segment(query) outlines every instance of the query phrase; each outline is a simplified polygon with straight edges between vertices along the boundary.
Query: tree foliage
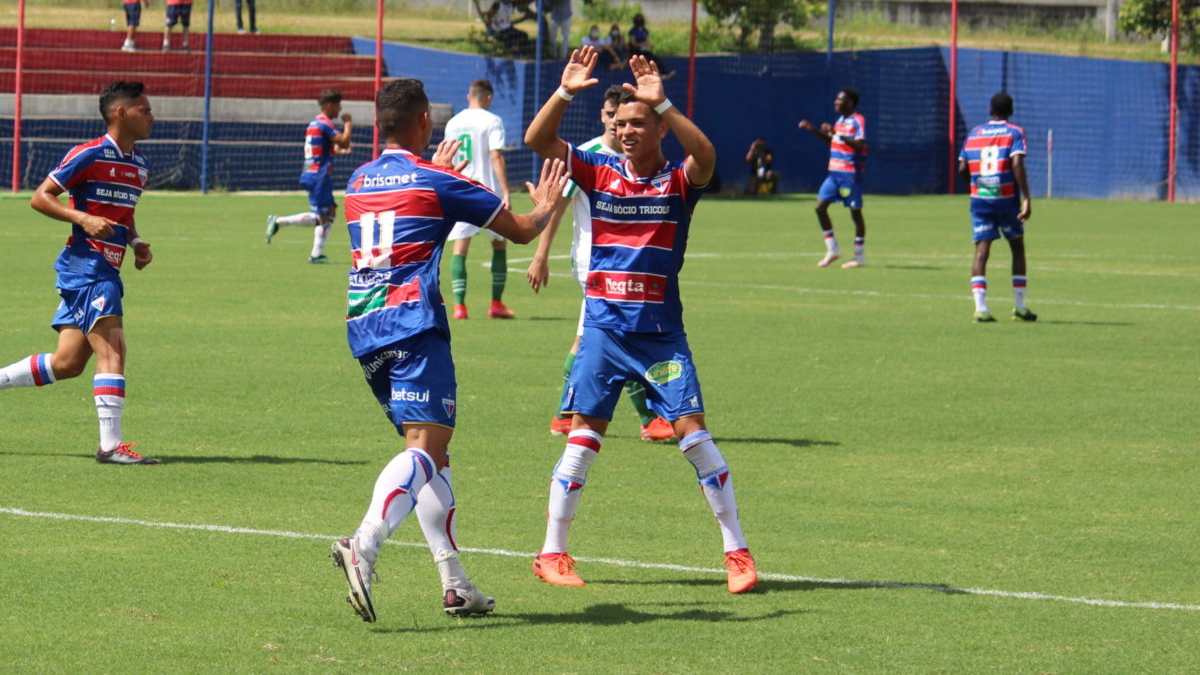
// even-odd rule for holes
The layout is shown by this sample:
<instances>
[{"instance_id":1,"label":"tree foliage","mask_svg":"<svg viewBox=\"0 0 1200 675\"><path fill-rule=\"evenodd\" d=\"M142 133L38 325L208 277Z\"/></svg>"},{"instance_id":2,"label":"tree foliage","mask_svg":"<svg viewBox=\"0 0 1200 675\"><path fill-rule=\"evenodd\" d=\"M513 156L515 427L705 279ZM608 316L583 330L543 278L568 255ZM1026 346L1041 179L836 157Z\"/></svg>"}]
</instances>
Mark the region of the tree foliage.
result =
<instances>
[{"instance_id":1,"label":"tree foliage","mask_svg":"<svg viewBox=\"0 0 1200 675\"><path fill-rule=\"evenodd\" d=\"M747 51L751 35L758 33L758 50L764 52L773 51L776 26L781 23L796 28L804 26L811 18L820 14L826 4L820 0L701 0L701 4L710 16L740 31L739 47Z\"/></svg>"},{"instance_id":2,"label":"tree foliage","mask_svg":"<svg viewBox=\"0 0 1200 675\"><path fill-rule=\"evenodd\" d=\"M1170 35L1171 27L1171 0L1126 0L1119 11L1118 26L1122 31L1150 38L1159 38ZM1185 46L1192 51L1200 50L1200 0L1179 0L1179 9L1181 46Z\"/></svg>"}]
</instances>

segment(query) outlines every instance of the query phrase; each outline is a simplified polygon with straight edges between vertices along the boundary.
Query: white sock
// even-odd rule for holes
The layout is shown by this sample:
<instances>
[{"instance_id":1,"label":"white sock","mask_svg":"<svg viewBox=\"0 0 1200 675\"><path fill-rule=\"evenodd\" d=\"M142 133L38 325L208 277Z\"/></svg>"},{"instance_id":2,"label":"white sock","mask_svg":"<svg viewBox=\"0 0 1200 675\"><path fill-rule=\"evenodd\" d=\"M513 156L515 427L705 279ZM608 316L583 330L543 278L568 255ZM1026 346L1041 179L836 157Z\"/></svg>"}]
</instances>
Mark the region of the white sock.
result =
<instances>
[{"instance_id":1,"label":"white sock","mask_svg":"<svg viewBox=\"0 0 1200 675\"><path fill-rule=\"evenodd\" d=\"M828 252L832 254L838 254L840 251L838 243L833 230L824 230L823 233L824 241Z\"/></svg>"},{"instance_id":2,"label":"white sock","mask_svg":"<svg viewBox=\"0 0 1200 675\"><path fill-rule=\"evenodd\" d=\"M443 589L468 589L469 580L459 560L456 542L456 508L451 482L451 470L448 464L427 483L418 495L415 509L419 523L442 580Z\"/></svg>"},{"instance_id":3,"label":"white sock","mask_svg":"<svg viewBox=\"0 0 1200 675\"><path fill-rule=\"evenodd\" d=\"M975 312L988 313L987 296L987 284L985 276L973 276L971 279L972 294L975 302Z\"/></svg>"},{"instance_id":4,"label":"white sock","mask_svg":"<svg viewBox=\"0 0 1200 675\"><path fill-rule=\"evenodd\" d=\"M116 449L123 441L121 429L121 417L125 401L125 379L123 375L98 373L94 377L93 390L95 404L99 420L100 440L100 450L110 452Z\"/></svg>"},{"instance_id":5,"label":"white sock","mask_svg":"<svg viewBox=\"0 0 1200 675\"><path fill-rule=\"evenodd\" d=\"M865 238L859 237L854 238L854 258L860 262L864 260L865 248Z\"/></svg>"},{"instance_id":6,"label":"white sock","mask_svg":"<svg viewBox=\"0 0 1200 675\"><path fill-rule=\"evenodd\" d=\"M1026 295L1027 277L1023 275L1014 275L1012 279L1015 309L1022 313L1026 311Z\"/></svg>"},{"instance_id":7,"label":"white sock","mask_svg":"<svg viewBox=\"0 0 1200 675\"><path fill-rule=\"evenodd\" d=\"M548 509L547 533L541 553L566 553L569 528L579 504L589 468L598 455L604 437L590 430L580 429L570 432L563 454L551 475Z\"/></svg>"},{"instance_id":8,"label":"white sock","mask_svg":"<svg viewBox=\"0 0 1200 675\"><path fill-rule=\"evenodd\" d=\"M398 527L414 508L417 496L434 475L434 462L423 449L409 448L393 458L382 470L375 483L371 503L356 535L360 550L372 561L382 544Z\"/></svg>"},{"instance_id":9,"label":"white sock","mask_svg":"<svg viewBox=\"0 0 1200 675\"><path fill-rule=\"evenodd\" d=\"M322 223L314 227L314 236L312 249L310 254L312 258L320 257L323 253L323 249L331 228L331 223Z\"/></svg>"},{"instance_id":10,"label":"white sock","mask_svg":"<svg viewBox=\"0 0 1200 675\"><path fill-rule=\"evenodd\" d=\"M314 227L320 223L320 219L317 214L310 212L305 212L276 218L276 224L282 227L287 226L297 226Z\"/></svg>"},{"instance_id":11,"label":"white sock","mask_svg":"<svg viewBox=\"0 0 1200 675\"><path fill-rule=\"evenodd\" d=\"M691 433L678 443L685 456L694 466L701 489L720 527L723 539L724 552L749 548L741 529L732 478L727 464L708 431L704 430Z\"/></svg>"},{"instance_id":12,"label":"white sock","mask_svg":"<svg viewBox=\"0 0 1200 675\"><path fill-rule=\"evenodd\" d=\"M51 354L46 353L33 355L0 369L0 389L35 386L43 386L56 381L50 364Z\"/></svg>"}]
</instances>

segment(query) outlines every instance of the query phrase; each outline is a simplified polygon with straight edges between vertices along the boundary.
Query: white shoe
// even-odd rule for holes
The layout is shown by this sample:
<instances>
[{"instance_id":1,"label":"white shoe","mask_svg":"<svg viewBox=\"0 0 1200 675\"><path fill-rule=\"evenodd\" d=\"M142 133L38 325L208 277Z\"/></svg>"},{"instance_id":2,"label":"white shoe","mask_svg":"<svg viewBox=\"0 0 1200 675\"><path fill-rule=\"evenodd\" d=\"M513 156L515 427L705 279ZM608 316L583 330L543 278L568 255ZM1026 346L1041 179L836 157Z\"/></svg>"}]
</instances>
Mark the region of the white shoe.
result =
<instances>
[{"instance_id":1,"label":"white shoe","mask_svg":"<svg viewBox=\"0 0 1200 675\"><path fill-rule=\"evenodd\" d=\"M856 258L843 264L841 268L858 268L866 266L865 259L860 258Z\"/></svg>"},{"instance_id":2,"label":"white shoe","mask_svg":"<svg viewBox=\"0 0 1200 675\"><path fill-rule=\"evenodd\" d=\"M832 263L840 258L840 252L836 251L830 251L822 260L817 263L817 267L827 267Z\"/></svg>"},{"instance_id":3,"label":"white shoe","mask_svg":"<svg viewBox=\"0 0 1200 675\"><path fill-rule=\"evenodd\" d=\"M331 553L335 565L343 570L349 588L347 600L364 622L375 622L376 616L370 596L371 579L374 573L373 564L365 559L360 553L355 538L343 538L333 542Z\"/></svg>"},{"instance_id":4,"label":"white shoe","mask_svg":"<svg viewBox=\"0 0 1200 675\"><path fill-rule=\"evenodd\" d=\"M126 43L121 46L121 51L126 52L136 52L137 50L136 46L131 43Z\"/></svg>"},{"instance_id":5,"label":"white shoe","mask_svg":"<svg viewBox=\"0 0 1200 675\"><path fill-rule=\"evenodd\" d=\"M485 595L472 584L468 589L446 589L444 596L444 611L450 616L467 616L475 614L484 614L492 612L495 606L494 599Z\"/></svg>"}]
</instances>

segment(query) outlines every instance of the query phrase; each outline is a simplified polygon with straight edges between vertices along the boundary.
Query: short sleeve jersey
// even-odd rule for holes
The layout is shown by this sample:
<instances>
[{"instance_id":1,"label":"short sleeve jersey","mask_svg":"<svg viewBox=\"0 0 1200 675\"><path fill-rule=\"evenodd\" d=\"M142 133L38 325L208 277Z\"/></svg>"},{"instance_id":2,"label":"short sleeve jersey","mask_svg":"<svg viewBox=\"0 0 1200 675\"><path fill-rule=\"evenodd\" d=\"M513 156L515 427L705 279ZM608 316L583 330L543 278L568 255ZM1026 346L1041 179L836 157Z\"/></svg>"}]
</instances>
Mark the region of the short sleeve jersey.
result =
<instances>
[{"instance_id":1,"label":"short sleeve jersey","mask_svg":"<svg viewBox=\"0 0 1200 675\"><path fill-rule=\"evenodd\" d=\"M834 138L831 142L828 170L832 172L855 173L862 173L866 167L866 148L859 152L839 138L840 137L866 141L865 120L862 114L856 112L846 116L840 116L834 126L833 131Z\"/></svg>"},{"instance_id":2,"label":"short sleeve jersey","mask_svg":"<svg viewBox=\"0 0 1200 675\"><path fill-rule=\"evenodd\" d=\"M111 236L101 239L91 237L77 224L72 224L72 232L54 266L58 273L58 288L78 288L102 280L119 280L119 273L130 237L130 228L134 223L134 211L145 187L149 174L147 160L136 147L126 156L112 137L107 135L77 146L68 152L58 167L48 177L70 194L71 207L91 215L105 217L117 223Z\"/></svg>"},{"instance_id":3,"label":"short sleeve jersey","mask_svg":"<svg viewBox=\"0 0 1200 675\"><path fill-rule=\"evenodd\" d=\"M486 109L478 108L469 108L459 112L447 122L445 129L445 137L459 140L461 144L456 160L456 164L464 160L468 162L462 171L463 175L481 183L494 191L500 192L499 180L491 161L491 152L503 150L506 141L504 125L500 117Z\"/></svg>"},{"instance_id":4,"label":"short sleeve jersey","mask_svg":"<svg viewBox=\"0 0 1200 675\"><path fill-rule=\"evenodd\" d=\"M569 156L572 179L589 197L592 229L592 246L586 285L584 325L632 332L653 333L683 331L682 307L679 295L678 274L683 264L692 213L701 195L700 189L689 182L682 162L667 162L650 177L634 176L625 158L587 152L571 146Z\"/></svg>"},{"instance_id":5,"label":"short sleeve jersey","mask_svg":"<svg viewBox=\"0 0 1200 675\"><path fill-rule=\"evenodd\" d=\"M193 0L167 0L167 5L193 5Z\"/></svg>"},{"instance_id":6,"label":"short sleeve jersey","mask_svg":"<svg viewBox=\"0 0 1200 675\"><path fill-rule=\"evenodd\" d=\"M650 33L648 29L643 26L642 27L634 26L629 30L630 42L636 42L640 44L644 44L648 41Z\"/></svg>"},{"instance_id":7,"label":"short sleeve jersey","mask_svg":"<svg viewBox=\"0 0 1200 675\"><path fill-rule=\"evenodd\" d=\"M377 159L358 168L348 180L345 207L353 268L349 274L347 314L348 341L355 358L429 329L438 329L449 339L449 329L439 285L439 265L446 238L456 221L466 222L487 228L503 207L497 194L453 171L433 164L402 149L387 149Z\"/></svg>"},{"instance_id":8,"label":"short sleeve jersey","mask_svg":"<svg viewBox=\"0 0 1200 675\"><path fill-rule=\"evenodd\" d=\"M979 213L1014 213L1020 210L1020 197L1012 167L1012 157L1026 154L1025 134L1022 128L1002 120L992 120L971 130L965 141L959 159L967 162L971 177L971 211Z\"/></svg>"},{"instance_id":9,"label":"short sleeve jersey","mask_svg":"<svg viewBox=\"0 0 1200 675\"><path fill-rule=\"evenodd\" d=\"M333 150L333 138L338 133L332 121L327 115L320 114L310 122L305 132L304 151L304 172L332 172Z\"/></svg>"}]
</instances>

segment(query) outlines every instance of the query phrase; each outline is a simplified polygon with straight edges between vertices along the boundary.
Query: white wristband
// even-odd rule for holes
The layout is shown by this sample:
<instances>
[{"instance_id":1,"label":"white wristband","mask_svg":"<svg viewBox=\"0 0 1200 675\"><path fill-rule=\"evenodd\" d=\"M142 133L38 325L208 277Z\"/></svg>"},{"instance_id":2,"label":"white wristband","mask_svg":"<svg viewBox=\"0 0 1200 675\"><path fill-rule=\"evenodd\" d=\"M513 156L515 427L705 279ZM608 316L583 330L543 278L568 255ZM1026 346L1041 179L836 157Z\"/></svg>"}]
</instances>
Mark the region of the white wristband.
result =
<instances>
[{"instance_id":1,"label":"white wristband","mask_svg":"<svg viewBox=\"0 0 1200 675\"><path fill-rule=\"evenodd\" d=\"M663 102L654 107L654 111L660 115L673 106L672 102L668 99L665 99Z\"/></svg>"},{"instance_id":2,"label":"white wristband","mask_svg":"<svg viewBox=\"0 0 1200 675\"><path fill-rule=\"evenodd\" d=\"M569 93L564 87L560 86L556 91L556 95L565 101L569 102L573 100L575 96Z\"/></svg>"},{"instance_id":3,"label":"white wristband","mask_svg":"<svg viewBox=\"0 0 1200 675\"><path fill-rule=\"evenodd\" d=\"M135 247L139 244L144 243L142 239L139 237L134 237L130 242L129 244L131 247Z\"/></svg>"}]
</instances>

